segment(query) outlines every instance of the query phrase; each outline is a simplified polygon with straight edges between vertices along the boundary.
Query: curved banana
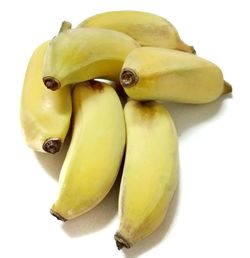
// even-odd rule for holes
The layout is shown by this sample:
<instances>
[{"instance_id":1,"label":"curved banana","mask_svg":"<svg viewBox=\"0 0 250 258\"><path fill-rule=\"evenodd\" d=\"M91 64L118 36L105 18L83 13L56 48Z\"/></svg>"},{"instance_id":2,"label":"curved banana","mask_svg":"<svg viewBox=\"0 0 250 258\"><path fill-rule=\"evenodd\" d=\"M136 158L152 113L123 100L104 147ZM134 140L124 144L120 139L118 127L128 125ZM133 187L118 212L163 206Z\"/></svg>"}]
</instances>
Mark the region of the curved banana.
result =
<instances>
[{"instance_id":1,"label":"curved banana","mask_svg":"<svg viewBox=\"0 0 250 258\"><path fill-rule=\"evenodd\" d=\"M56 200L51 209L51 214L64 221L78 216L88 211L97 205L107 194L115 181L123 155L125 142L125 124L123 110L119 98L114 90L111 86L98 82L93 81L77 84L73 92L73 113L74 115L72 139L59 178L59 192Z\"/></svg>"},{"instance_id":2,"label":"curved banana","mask_svg":"<svg viewBox=\"0 0 250 258\"><path fill-rule=\"evenodd\" d=\"M118 81L121 67L128 53L140 46L137 42L125 34L111 30L92 28L80 28L76 29L63 29L56 37L52 39L48 48L44 65L43 74L43 80L45 85L51 90L55 90L66 85L80 82L96 78L110 79Z\"/></svg>"},{"instance_id":3,"label":"curved banana","mask_svg":"<svg viewBox=\"0 0 250 258\"><path fill-rule=\"evenodd\" d=\"M172 24L165 19L157 15L151 13L136 11L112 11L98 14L91 17L85 20L76 27L100 28L104 28L119 31L125 33L133 38L139 42L143 46L148 46L161 47L166 48L175 49L187 52L196 53L193 47L186 44L181 40L179 35L177 31Z\"/></svg>"},{"instance_id":4,"label":"curved banana","mask_svg":"<svg viewBox=\"0 0 250 258\"><path fill-rule=\"evenodd\" d=\"M42 79L42 71L44 56L49 43L49 40L38 47L34 52L29 62L24 81L21 100L21 124L27 144L36 151L46 152L54 154L60 150L60 147L64 140L68 131L70 123L72 106L71 103L71 96L70 89L67 87L56 92L52 92L45 88Z\"/></svg>"},{"instance_id":5,"label":"curved banana","mask_svg":"<svg viewBox=\"0 0 250 258\"><path fill-rule=\"evenodd\" d=\"M222 94L231 92L232 88L228 83L224 82L223 75L218 66L206 60L191 54L178 51L160 48L148 47L142 47L132 51L125 60L120 77L120 82L124 88L127 95L131 98L137 100L161 100L185 103L198 104L211 102L221 96Z\"/></svg>"},{"instance_id":6,"label":"curved banana","mask_svg":"<svg viewBox=\"0 0 250 258\"><path fill-rule=\"evenodd\" d=\"M176 188L178 179L177 168L178 153L177 146L177 136L174 124L169 114L162 105L152 102L141 102L131 101L126 104L124 109L127 132L127 140L126 155L119 197L119 206L120 224L119 229L115 235L115 238L118 249L124 247L129 248L141 239L149 235L160 225L163 220Z\"/></svg>"}]
</instances>

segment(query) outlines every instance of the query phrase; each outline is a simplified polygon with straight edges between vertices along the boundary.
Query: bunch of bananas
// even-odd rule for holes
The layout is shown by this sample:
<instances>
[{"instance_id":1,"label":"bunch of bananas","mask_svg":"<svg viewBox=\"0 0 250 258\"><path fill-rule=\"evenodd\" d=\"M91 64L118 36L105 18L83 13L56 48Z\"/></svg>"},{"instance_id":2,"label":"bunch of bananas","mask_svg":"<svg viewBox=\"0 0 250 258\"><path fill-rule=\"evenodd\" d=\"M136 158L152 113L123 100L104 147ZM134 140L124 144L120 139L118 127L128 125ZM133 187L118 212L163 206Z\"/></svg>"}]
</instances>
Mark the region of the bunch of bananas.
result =
<instances>
[{"instance_id":1,"label":"bunch of bananas","mask_svg":"<svg viewBox=\"0 0 250 258\"><path fill-rule=\"evenodd\" d=\"M58 35L38 47L34 52L30 60L25 77L21 102L21 122L27 144L34 150L54 154L60 150L71 124L73 129L71 142L60 173L58 194L51 209L51 214L63 221L72 219L94 208L108 193L116 179L125 151L125 158L119 196L119 210L120 226L115 235L116 244L119 249L123 247L129 248L139 240L151 234L162 223L178 183L177 164L178 157L177 134L172 118L164 106L157 101L171 101L183 103L198 104L207 103L215 100L223 94L233 91L231 86L224 81L222 72L216 65L195 55L194 48L184 43L173 26L166 20L154 14L135 11L113 11L99 14L89 18L72 29L70 22L63 22Z\"/></svg>"}]
</instances>

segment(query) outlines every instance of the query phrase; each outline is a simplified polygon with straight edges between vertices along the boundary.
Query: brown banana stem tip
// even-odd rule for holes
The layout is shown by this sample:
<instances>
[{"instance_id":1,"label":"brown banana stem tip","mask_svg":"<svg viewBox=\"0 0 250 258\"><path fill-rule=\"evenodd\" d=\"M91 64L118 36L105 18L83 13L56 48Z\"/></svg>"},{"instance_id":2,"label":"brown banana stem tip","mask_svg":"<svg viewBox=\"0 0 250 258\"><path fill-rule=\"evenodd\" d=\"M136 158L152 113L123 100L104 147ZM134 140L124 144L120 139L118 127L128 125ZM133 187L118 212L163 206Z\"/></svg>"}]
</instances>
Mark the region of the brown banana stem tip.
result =
<instances>
[{"instance_id":1,"label":"brown banana stem tip","mask_svg":"<svg viewBox=\"0 0 250 258\"><path fill-rule=\"evenodd\" d=\"M54 91L60 88L61 86L60 82L56 78L49 76L45 76L47 77L43 77L43 81L46 87L49 89Z\"/></svg>"},{"instance_id":2,"label":"brown banana stem tip","mask_svg":"<svg viewBox=\"0 0 250 258\"><path fill-rule=\"evenodd\" d=\"M192 46L190 46L191 50L191 53L195 55L196 55L196 51L194 47Z\"/></svg>"},{"instance_id":3,"label":"brown banana stem tip","mask_svg":"<svg viewBox=\"0 0 250 258\"><path fill-rule=\"evenodd\" d=\"M117 245L118 250L122 249L123 247L128 248L132 247L131 246L128 242L120 233L116 233L114 237L116 242L116 247Z\"/></svg>"},{"instance_id":4,"label":"brown banana stem tip","mask_svg":"<svg viewBox=\"0 0 250 258\"><path fill-rule=\"evenodd\" d=\"M66 219L60 215L60 214L56 212L51 209L50 210L51 215L52 215L58 219L59 220L63 221L64 222L68 220Z\"/></svg>"},{"instance_id":5,"label":"brown banana stem tip","mask_svg":"<svg viewBox=\"0 0 250 258\"><path fill-rule=\"evenodd\" d=\"M135 71L132 69L128 68L124 68L121 73L120 76L120 82L123 87L128 88L126 87L131 87L135 85L136 85L139 80L139 78Z\"/></svg>"},{"instance_id":6,"label":"brown banana stem tip","mask_svg":"<svg viewBox=\"0 0 250 258\"><path fill-rule=\"evenodd\" d=\"M224 85L223 94L231 93L232 91L232 87L228 82L224 81Z\"/></svg>"},{"instance_id":7,"label":"brown banana stem tip","mask_svg":"<svg viewBox=\"0 0 250 258\"><path fill-rule=\"evenodd\" d=\"M60 148L61 148L62 142L60 138L49 138L47 139L46 139L42 147L45 152L47 152L51 154L55 154L55 153L59 152Z\"/></svg>"},{"instance_id":8,"label":"brown banana stem tip","mask_svg":"<svg viewBox=\"0 0 250 258\"><path fill-rule=\"evenodd\" d=\"M71 29L72 25L71 23L67 21L63 21L60 28L59 33L60 33L67 30Z\"/></svg>"}]
</instances>

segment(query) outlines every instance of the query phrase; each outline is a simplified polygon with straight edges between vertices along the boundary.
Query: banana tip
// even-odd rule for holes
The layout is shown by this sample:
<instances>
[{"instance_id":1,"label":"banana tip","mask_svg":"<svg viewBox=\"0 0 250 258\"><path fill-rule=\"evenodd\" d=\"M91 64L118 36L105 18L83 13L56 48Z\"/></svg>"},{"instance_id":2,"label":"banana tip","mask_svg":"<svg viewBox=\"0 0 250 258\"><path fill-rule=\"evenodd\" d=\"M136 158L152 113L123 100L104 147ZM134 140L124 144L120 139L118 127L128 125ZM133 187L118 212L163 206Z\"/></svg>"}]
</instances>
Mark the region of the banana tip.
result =
<instances>
[{"instance_id":1,"label":"banana tip","mask_svg":"<svg viewBox=\"0 0 250 258\"><path fill-rule=\"evenodd\" d=\"M126 88L131 87L137 84L137 83L139 79L138 75L136 73L133 69L128 68L124 68L121 72L120 77L120 84L124 87Z\"/></svg>"},{"instance_id":2,"label":"banana tip","mask_svg":"<svg viewBox=\"0 0 250 258\"><path fill-rule=\"evenodd\" d=\"M195 55L196 55L196 51L194 47L192 46L190 46L191 50L191 53Z\"/></svg>"},{"instance_id":3,"label":"banana tip","mask_svg":"<svg viewBox=\"0 0 250 258\"><path fill-rule=\"evenodd\" d=\"M55 154L55 153L59 152L59 151L61 147L62 143L61 139L57 138L49 138L47 139L46 139L42 147L44 151L51 154Z\"/></svg>"},{"instance_id":4,"label":"banana tip","mask_svg":"<svg viewBox=\"0 0 250 258\"><path fill-rule=\"evenodd\" d=\"M64 222L68 220L63 217L57 212L56 212L52 209L50 209L50 211L51 215L52 215L58 219L59 220L63 221Z\"/></svg>"},{"instance_id":5,"label":"banana tip","mask_svg":"<svg viewBox=\"0 0 250 258\"><path fill-rule=\"evenodd\" d=\"M224 81L224 85L223 94L231 93L233 89L232 88L232 87L228 82Z\"/></svg>"},{"instance_id":6,"label":"banana tip","mask_svg":"<svg viewBox=\"0 0 250 258\"><path fill-rule=\"evenodd\" d=\"M67 30L71 29L72 25L71 23L67 21L63 21L60 28L59 33L60 33Z\"/></svg>"},{"instance_id":7,"label":"banana tip","mask_svg":"<svg viewBox=\"0 0 250 258\"><path fill-rule=\"evenodd\" d=\"M131 246L129 242L119 233L116 233L114 237L116 242L116 247L117 245L118 250L122 249L123 247L128 248L132 247Z\"/></svg>"},{"instance_id":8,"label":"banana tip","mask_svg":"<svg viewBox=\"0 0 250 258\"><path fill-rule=\"evenodd\" d=\"M54 91L60 88L61 86L60 82L56 78L49 76L45 76L47 77L43 77L43 81L46 87L49 89Z\"/></svg>"}]
</instances>

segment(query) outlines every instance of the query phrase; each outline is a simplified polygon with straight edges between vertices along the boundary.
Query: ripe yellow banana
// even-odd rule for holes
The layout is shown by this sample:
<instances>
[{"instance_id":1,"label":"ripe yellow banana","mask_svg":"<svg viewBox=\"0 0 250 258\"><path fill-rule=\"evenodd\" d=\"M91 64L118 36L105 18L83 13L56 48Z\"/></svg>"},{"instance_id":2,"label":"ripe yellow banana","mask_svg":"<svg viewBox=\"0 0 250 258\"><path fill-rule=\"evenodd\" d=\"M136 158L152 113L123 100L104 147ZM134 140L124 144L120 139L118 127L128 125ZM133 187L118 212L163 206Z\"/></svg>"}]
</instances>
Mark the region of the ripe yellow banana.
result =
<instances>
[{"instance_id":1,"label":"ripe yellow banana","mask_svg":"<svg viewBox=\"0 0 250 258\"><path fill-rule=\"evenodd\" d=\"M176 188L178 179L177 166L178 154L176 130L170 115L162 105L155 102L145 102L129 101L124 108L127 133L127 140L126 155L119 197L119 208L120 224L118 232L114 235L118 249L124 247L129 248L138 241L151 234L162 222L172 198Z\"/></svg>"},{"instance_id":2,"label":"ripe yellow banana","mask_svg":"<svg viewBox=\"0 0 250 258\"><path fill-rule=\"evenodd\" d=\"M120 99L122 106L124 106L127 101L128 98L123 88L119 82L116 82L108 80L100 79L96 79L96 81L104 82L105 83L109 85L114 89L115 89L116 92Z\"/></svg>"},{"instance_id":3,"label":"ripe yellow banana","mask_svg":"<svg viewBox=\"0 0 250 258\"><path fill-rule=\"evenodd\" d=\"M44 83L49 89L54 90L69 84L73 84L84 81L96 78L110 79L118 81L121 67L127 55L135 48L139 47L138 43L127 35L122 33L110 30L93 28L79 28L77 29L63 29L56 37L52 39L48 48L44 65L43 76Z\"/></svg>"},{"instance_id":4,"label":"ripe yellow banana","mask_svg":"<svg viewBox=\"0 0 250 258\"><path fill-rule=\"evenodd\" d=\"M127 34L139 42L143 46L150 46L167 48L171 49L175 49L187 52L196 53L193 47L186 44L181 40L179 35L177 31L172 24L165 19L157 15L151 13L136 11L112 11L98 14L91 17L85 20L76 27L101 28L111 29L122 32Z\"/></svg>"},{"instance_id":5,"label":"ripe yellow banana","mask_svg":"<svg viewBox=\"0 0 250 258\"><path fill-rule=\"evenodd\" d=\"M125 142L125 124L123 110L118 96L112 87L101 82L91 81L77 84L73 92L73 114L74 118L72 139L59 178L59 192L56 200L51 210L51 214L64 221L78 216L88 211L97 205L107 194L115 181L123 155Z\"/></svg>"},{"instance_id":6,"label":"ripe yellow banana","mask_svg":"<svg viewBox=\"0 0 250 258\"><path fill-rule=\"evenodd\" d=\"M231 92L232 90L231 86L224 81L222 73L218 66L206 60L191 54L179 51L160 48L148 47L143 47L134 50L129 54L124 63L120 77L120 81L126 92L129 97L136 100L163 100L177 102L196 104L207 103L216 99L225 93Z\"/></svg>"},{"instance_id":7,"label":"ripe yellow banana","mask_svg":"<svg viewBox=\"0 0 250 258\"><path fill-rule=\"evenodd\" d=\"M71 96L70 89L66 87L56 92L53 92L45 88L42 79L42 71L44 56L49 43L48 41L38 47L34 52L29 62L24 81L21 102L21 123L26 141L29 146L36 151L46 152L54 154L59 151L61 145L65 138L69 128L71 116Z\"/></svg>"}]
</instances>

